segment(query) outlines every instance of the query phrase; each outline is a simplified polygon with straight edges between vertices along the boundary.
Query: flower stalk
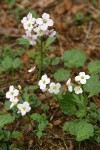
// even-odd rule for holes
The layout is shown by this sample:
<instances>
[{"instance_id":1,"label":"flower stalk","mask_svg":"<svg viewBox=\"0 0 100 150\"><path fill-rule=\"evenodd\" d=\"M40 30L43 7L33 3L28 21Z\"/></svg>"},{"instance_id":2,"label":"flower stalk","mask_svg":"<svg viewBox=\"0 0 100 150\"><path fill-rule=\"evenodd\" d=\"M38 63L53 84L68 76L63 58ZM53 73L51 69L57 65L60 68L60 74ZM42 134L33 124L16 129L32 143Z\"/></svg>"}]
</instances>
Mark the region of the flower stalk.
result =
<instances>
[{"instance_id":1,"label":"flower stalk","mask_svg":"<svg viewBox=\"0 0 100 150\"><path fill-rule=\"evenodd\" d=\"M40 52L40 58L39 71L38 80L40 80L42 74L43 66L43 44L42 39L41 37L41 41Z\"/></svg>"}]
</instances>

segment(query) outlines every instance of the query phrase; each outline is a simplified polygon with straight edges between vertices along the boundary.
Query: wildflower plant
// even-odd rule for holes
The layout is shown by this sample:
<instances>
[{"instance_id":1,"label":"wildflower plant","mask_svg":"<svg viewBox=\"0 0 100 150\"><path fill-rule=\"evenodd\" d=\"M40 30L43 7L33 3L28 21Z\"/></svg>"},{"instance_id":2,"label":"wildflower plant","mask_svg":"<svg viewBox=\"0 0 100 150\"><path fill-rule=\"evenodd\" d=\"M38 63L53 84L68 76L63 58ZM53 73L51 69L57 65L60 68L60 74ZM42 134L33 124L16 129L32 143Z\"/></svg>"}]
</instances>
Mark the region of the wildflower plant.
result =
<instances>
[{"instance_id":1,"label":"wildflower plant","mask_svg":"<svg viewBox=\"0 0 100 150\"><path fill-rule=\"evenodd\" d=\"M25 35L23 35L23 38L28 40L30 44L30 45L35 46L35 45L39 45L39 53L40 57L39 68L39 73L38 78L39 80L42 74L43 66L43 62L44 56L46 52L46 50L50 43L51 44L55 39L56 38L52 39L56 34L56 31L53 29L52 29L54 22L51 18L50 20L50 15L47 13L43 13L41 18L34 18L30 12L29 12L27 16L22 18L21 23L22 23L25 30ZM43 41L44 39L48 38L46 41L47 42ZM47 37L51 37L49 38Z\"/></svg>"},{"instance_id":2,"label":"wildflower plant","mask_svg":"<svg viewBox=\"0 0 100 150\"><path fill-rule=\"evenodd\" d=\"M21 20L22 25L25 30L25 35L23 35L23 38L28 41L31 46L38 48L39 62L38 66L34 66L26 72L30 73L38 68L38 77L36 85L23 88L19 85L17 86L11 85L5 95L7 100L4 105L5 109L13 114L3 114L0 121L0 126L1 128L17 119L22 118L22 117L27 120L27 127L30 128L33 133L35 133L38 138L41 138L44 133L45 128L49 125L52 126L49 122L48 118L42 109L40 109L41 114L35 112L35 108L39 107L43 108L43 105L41 101L35 93L36 92L40 94L41 93L45 95L47 100L47 95L55 99L59 104L60 109L65 116L73 116L73 120L65 122L63 126L63 130L69 132L73 136L75 136L75 138L78 142L88 139L94 139L98 142L100 142L100 128L98 127L98 123L100 120L100 110L93 102L92 96L97 95L100 91L100 82L98 77L96 74L92 75L88 75L87 73L83 72L79 72L79 74L71 78L70 72L68 70L69 67L79 68L83 66L87 58L85 54L79 50L74 49L70 50L64 52L63 56L60 59L64 61L64 65L67 69L60 68L54 75L54 80L53 78L49 78L49 74L44 70L43 66L44 58L45 60L46 51L53 41L55 40L56 32L54 29L52 29L54 23L49 14L47 13L43 13L41 18L34 18L31 13L27 13L29 14ZM59 56L51 63L54 65L58 65L60 61ZM95 70L91 69L91 65L94 65L90 63L88 67L89 69L89 74ZM46 107L46 111L50 108ZM99 72L96 70L97 74ZM34 126L35 123L35 128Z\"/></svg>"}]
</instances>

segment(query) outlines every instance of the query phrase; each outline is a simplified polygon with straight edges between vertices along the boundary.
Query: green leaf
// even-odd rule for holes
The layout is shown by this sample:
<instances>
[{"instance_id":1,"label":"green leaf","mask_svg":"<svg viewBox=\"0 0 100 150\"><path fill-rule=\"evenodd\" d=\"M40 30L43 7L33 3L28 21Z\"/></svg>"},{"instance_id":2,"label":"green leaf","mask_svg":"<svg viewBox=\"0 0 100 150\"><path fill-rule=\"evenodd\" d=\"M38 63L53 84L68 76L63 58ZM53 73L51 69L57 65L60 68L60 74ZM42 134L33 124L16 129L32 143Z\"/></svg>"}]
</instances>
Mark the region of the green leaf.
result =
<instances>
[{"instance_id":1,"label":"green leaf","mask_svg":"<svg viewBox=\"0 0 100 150\"><path fill-rule=\"evenodd\" d=\"M4 127L5 125L10 123L13 122L15 118L13 117L9 114L5 114L5 115L0 116L0 128Z\"/></svg>"},{"instance_id":2,"label":"green leaf","mask_svg":"<svg viewBox=\"0 0 100 150\"><path fill-rule=\"evenodd\" d=\"M32 119L37 121L38 123L41 119L41 115L37 113L33 113L30 117Z\"/></svg>"},{"instance_id":3,"label":"green leaf","mask_svg":"<svg viewBox=\"0 0 100 150\"><path fill-rule=\"evenodd\" d=\"M4 107L6 110L10 110L11 101L10 103L10 101L6 101L4 105Z\"/></svg>"},{"instance_id":4,"label":"green leaf","mask_svg":"<svg viewBox=\"0 0 100 150\"><path fill-rule=\"evenodd\" d=\"M100 73L100 61L92 61L94 62L90 62L88 65L88 69L91 74L96 74Z\"/></svg>"},{"instance_id":5,"label":"green leaf","mask_svg":"<svg viewBox=\"0 0 100 150\"><path fill-rule=\"evenodd\" d=\"M18 131L13 131L11 134L11 138L20 138L22 135L22 133Z\"/></svg>"},{"instance_id":6,"label":"green leaf","mask_svg":"<svg viewBox=\"0 0 100 150\"><path fill-rule=\"evenodd\" d=\"M65 62L64 65L68 67L73 67L78 68L84 66L84 64L87 58L86 54L82 51L80 50L74 49L69 50L65 51L62 57L62 58L64 61Z\"/></svg>"},{"instance_id":7,"label":"green leaf","mask_svg":"<svg viewBox=\"0 0 100 150\"><path fill-rule=\"evenodd\" d=\"M38 89L38 86L36 85L34 86L29 86L24 88L24 90L26 93L30 90L34 90L33 91Z\"/></svg>"},{"instance_id":8,"label":"green leaf","mask_svg":"<svg viewBox=\"0 0 100 150\"><path fill-rule=\"evenodd\" d=\"M13 68L16 68L14 69L19 68L22 66L22 63L20 59L19 58L15 58L17 59L14 59L13 64Z\"/></svg>"},{"instance_id":9,"label":"green leaf","mask_svg":"<svg viewBox=\"0 0 100 150\"><path fill-rule=\"evenodd\" d=\"M54 75L55 80L59 82L62 81L67 81L68 80L70 76L70 72L62 68L61 68L58 70L57 71Z\"/></svg>"},{"instance_id":10,"label":"green leaf","mask_svg":"<svg viewBox=\"0 0 100 150\"><path fill-rule=\"evenodd\" d=\"M6 70L7 70L11 68L12 66L12 59L9 57L5 57L2 63L3 64L1 64L5 71Z\"/></svg>"},{"instance_id":11,"label":"green leaf","mask_svg":"<svg viewBox=\"0 0 100 150\"><path fill-rule=\"evenodd\" d=\"M84 17L83 13L81 12L77 12L75 16L76 20L79 21L83 19Z\"/></svg>"},{"instance_id":12,"label":"green leaf","mask_svg":"<svg viewBox=\"0 0 100 150\"><path fill-rule=\"evenodd\" d=\"M69 131L69 132L71 135L75 135L76 136L76 140L79 141L84 141L82 140L89 139L91 137L93 137L94 133L94 129L93 125L89 123L85 120L73 120L75 121L67 122L65 123L63 128L65 131Z\"/></svg>"},{"instance_id":13,"label":"green leaf","mask_svg":"<svg viewBox=\"0 0 100 150\"><path fill-rule=\"evenodd\" d=\"M47 57L46 56L43 60L43 67L47 68L50 64L51 60L51 58Z\"/></svg>"},{"instance_id":14,"label":"green leaf","mask_svg":"<svg viewBox=\"0 0 100 150\"><path fill-rule=\"evenodd\" d=\"M38 107L41 103L41 102L37 96L36 94L32 93L33 94L29 94L30 103L32 107Z\"/></svg>"},{"instance_id":15,"label":"green leaf","mask_svg":"<svg viewBox=\"0 0 100 150\"><path fill-rule=\"evenodd\" d=\"M68 91L64 97L63 95L63 98L59 101L61 110L65 113L64 114L70 115L74 115L76 113L76 109L75 102L73 100L72 93L71 95Z\"/></svg>"},{"instance_id":16,"label":"green leaf","mask_svg":"<svg viewBox=\"0 0 100 150\"><path fill-rule=\"evenodd\" d=\"M89 94L89 97L96 95L100 93L100 81L98 77L99 76L94 75L92 76L91 77L87 82L84 86L83 84L83 87L85 92L89 92L90 96Z\"/></svg>"},{"instance_id":17,"label":"green leaf","mask_svg":"<svg viewBox=\"0 0 100 150\"><path fill-rule=\"evenodd\" d=\"M10 132L6 130L0 130L0 141L8 141L10 136Z\"/></svg>"},{"instance_id":18,"label":"green leaf","mask_svg":"<svg viewBox=\"0 0 100 150\"><path fill-rule=\"evenodd\" d=\"M7 150L7 144L3 143L0 145L0 150Z\"/></svg>"},{"instance_id":19,"label":"green leaf","mask_svg":"<svg viewBox=\"0 0 100 150\"><path fill-rule=\"evenodd\" d=\"M18 38L17 41L19 44L24 45L28 47L29 47L30 44L29 41L23 38Z\"/></svg>"},{"instance_id":20,"label":"green leaf","mask_svg":"<svg viewBox=\"0 0 100 150\"><path fill-rule=\"evenodd\" d=\"M56 37L48 37L47 41L46 39L45 48L46 48L55 41Z\"/></svg>"},{"instance_id":21,"label":"green leaf","mask_svg":"<svg viewBox=\"0 0 100 150\"><path fill-rule=\"evenodd\" d=\"M46 125L45 122L41 122L40 124L39 122L38 129L41 131L43 131Z\"/></svg>"},{"instance_id":22,"label":"green leaf","mask_svg":"<svg viewBox=\"0 0 100 150\"><path fill-rule=\"evenodd\" d=\"M54 66L59 64L60 60L60 57L55 57L52 62L52 66L53 64Z\"/></svg>"},{"instance_id":23,"label":"green leaf","mask_svg":"<svg viewBox=\"0 0 100 150\"><path fill-rule=\"evenodd\" d=\"M47 111L49 109L49 105L47 104L43 104L42 103L41 108L43 111Z\"/></svg>"},{"instance_id":24,"label":"green leaf","mask_svg":"<svg viewBox=\"0 0 100 150\"><path fill-rule=\"evenodd\" d=\"M75 115L80 118L86 116L87 111L86 110L85 108L80 108L76 113Z\"/></svg>"},{"instance_id":25,"label":"green leaf","mask_svg":"<svg viewBox=\"0 0 100 150\"><path fill-rule=\"evenodd\" d=\"M36 134L39 139L41 138L43 133L41 132L43 131L38 131Z\"/></svg>"}]
</instances>

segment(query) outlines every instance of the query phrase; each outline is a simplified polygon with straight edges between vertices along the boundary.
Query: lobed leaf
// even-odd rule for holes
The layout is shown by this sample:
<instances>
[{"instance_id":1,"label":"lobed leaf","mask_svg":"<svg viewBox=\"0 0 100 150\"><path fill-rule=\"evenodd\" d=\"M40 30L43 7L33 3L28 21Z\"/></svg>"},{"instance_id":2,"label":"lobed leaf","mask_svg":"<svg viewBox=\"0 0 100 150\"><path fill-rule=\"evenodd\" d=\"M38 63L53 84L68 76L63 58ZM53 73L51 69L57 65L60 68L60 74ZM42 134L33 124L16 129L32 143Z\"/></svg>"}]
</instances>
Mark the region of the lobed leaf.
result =
<instances>
[{"instance_id":1,"label":"lobed leaf","mask_svg":"<svg viewBox=\"0 0 100 150\"><path fill-rule=\"evenodd\" d=\"M65 62L64 65L68 67L73 67L78 68L84 66L84 64L87 58L86 54L82 51L77 49L73 49L65 51L62 57L62 58L64 61Z\"/></svg>"}]
</instances>

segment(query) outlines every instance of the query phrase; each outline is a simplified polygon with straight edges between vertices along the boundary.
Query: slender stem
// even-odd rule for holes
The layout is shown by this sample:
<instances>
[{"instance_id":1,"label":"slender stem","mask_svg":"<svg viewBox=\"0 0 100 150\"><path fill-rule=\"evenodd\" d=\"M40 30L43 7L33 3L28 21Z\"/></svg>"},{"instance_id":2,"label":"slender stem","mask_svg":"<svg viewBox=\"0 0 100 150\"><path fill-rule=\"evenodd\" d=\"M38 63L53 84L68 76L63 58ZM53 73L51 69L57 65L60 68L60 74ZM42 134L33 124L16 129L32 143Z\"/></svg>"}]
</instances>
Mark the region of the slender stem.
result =
<instances>
[{"instance_id":1,"label":"slender stem","mask_svg":"<svg viewBox=\"0 0 100 150\"><path fill-rule=\"evenodd\" d=\"M43 62L43 50L42 39L41 37L41 42L40 55L40 60L39 73L38 80L40 80L42 74Z\"/></svg>"},{"instance_id":2,"label":"slender stem","mask_svg":"<svg viewBox=\"0 0 100 150\"><path fill-rule=\"evenodd\" d=\"M14 70L12 65L12 82L14 79Z\"/></svg>"},{"instance_id":3,"label":"slender stem","mask_svg":"<svg viewBox=\"0 0 100 150\"><path fill-rule=\"evenodd\" d=\"M57 95L55 93L55 96L59 102L59 99Z\"/></svg>"}]
</instances>

